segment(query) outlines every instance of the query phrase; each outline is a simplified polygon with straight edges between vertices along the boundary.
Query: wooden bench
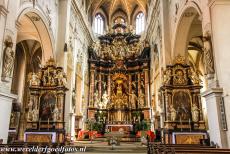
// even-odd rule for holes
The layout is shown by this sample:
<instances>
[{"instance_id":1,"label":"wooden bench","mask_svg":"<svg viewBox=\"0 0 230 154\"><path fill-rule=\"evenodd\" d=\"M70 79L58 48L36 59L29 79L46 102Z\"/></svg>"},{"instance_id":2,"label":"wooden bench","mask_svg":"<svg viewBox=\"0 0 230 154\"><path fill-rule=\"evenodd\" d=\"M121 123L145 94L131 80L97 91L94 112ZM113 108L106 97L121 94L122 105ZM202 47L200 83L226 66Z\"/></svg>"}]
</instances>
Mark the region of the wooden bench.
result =
<instances>
[{"instance_id":1,"label":"wooden bench","mask_svg":"<svg viewBox=\"0 0 230 154\"><path fill-rule=\"evenodd\" d=\"M230 154L230 149L224 149L208 146L204 146L197 144L198 145L186 144L157 144L153 142L148 142L148 154L162 154L160 153L169 154L189 154L213 154L211 153L220 154L224 154L226 153Z\"/></svg>"}]
</instances>

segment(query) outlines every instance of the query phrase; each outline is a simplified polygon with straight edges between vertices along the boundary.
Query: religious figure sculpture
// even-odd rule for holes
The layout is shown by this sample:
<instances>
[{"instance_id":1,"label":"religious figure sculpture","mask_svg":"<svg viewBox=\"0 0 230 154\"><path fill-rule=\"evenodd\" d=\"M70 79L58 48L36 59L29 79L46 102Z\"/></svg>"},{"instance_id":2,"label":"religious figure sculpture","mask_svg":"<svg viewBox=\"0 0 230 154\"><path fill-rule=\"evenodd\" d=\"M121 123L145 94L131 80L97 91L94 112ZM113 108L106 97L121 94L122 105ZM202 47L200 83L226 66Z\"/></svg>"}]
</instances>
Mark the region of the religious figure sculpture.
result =
<instances>
[{"instance_id":1,"label":"religious figure sculpture","mask_svg":"<svg viewBox=\"0 0 230 154\"><path fill-rule=\"evenodd\" d=\"M169 110L169 111L171 115L170 117L171 121L175 121L176 119L177 112L176 111L174 107L172 106L174 105L170 105Z\"/></svg>"},{"instance_id":2,"label":"religious figure sculpture","mask_svg":"<svg viewBox=\"0 0 230 154\"><path fill-rule=\"evenodd\" d=\"M53 113L53 118L52 116L53 120L54 121L58 121L59 119L59 110L57 106L57 104L55 104L55 107L52 113Z\"/></svg>"},{"instance_id":3,"label":"religious figure sculpture","mask_svg":"<svg viewBox=\"0 0 230 154\"><path fill-rule=\"evenodd\" d=\"M14 64L14 52L12 48L13 48L13 44L12 41L5 41L5 48L3 52L3 60L2 75L2 80L4 81L8 81L7 79L11 77L12 77L12 72Z\"/></svg>"},{"instance_id":4,"label":"religious figure sculpture","mask_svg":"<svg viewBox=\"0 0 230 154\"><path fill-rule=\"evenodd\" d=\"M174 83L174 84L178 84L181 85L182 83L182 85L185 84L186 84L186 77L183 71L179 69L177 70L176 71L173 79Z\"/></svg>"},{"instance_id":5,"label":"religious figure sculpture","mask_svg":"<svg viewBox=\"0 0 230 154\"><path fill-rule=\"evenodd\" d=\"M193 84L195 85L199 85L200 84L200 80L197 74L193 69L189 69L188 72L188 76Z\"/></svg>"},{"instance_id":6,"label":"religious figure sculpture","mask_svg":"<svg viewBox=\"0 0 230 154\"><path fill-rule=\"evenodd\" d=\"M143 108L145 104L145 96L143 92L142 91L141 89L139 96L139 107Z\"/></svg>"},{"instance_id":7,"label":"religious figure sculpture","mask_svg":"<svg viewBox=\"0 0 230 154\"><path fill-rule=\"evenodd\" d=\"M206 75L210 74L214 74L215 73L214 66L214 62L212 48L211 41L209 37L206 36L202 38L203 42L203 47L204 45L203 49L204 53L203 59L204 58L203 60L205 68L205 73Z\"/></svg>"},{"instance_id":8,"label":"religious figure sculpture","mask_svg":"<svg viewBox=\"0 0 230 154\"><path fill-rule=\"evenodd\" d=\"M94 102L93 106L96 107L98 107L100 103L100 99L98 97L99 93L98 95L98 89L94 94L94 101L92 102Z\"/></svg>"},{"instance_id":9,"label":"religious figure sculpture","mask_svg":"<svg viewBox=\"0 0 230 154\"><path fill-rule=\"evenodd\" d=\"M131 107L132 109L136 109L136 105L137 97L135 93L134 92L133 90L132 93L130 95L130 99Z\"/></svg>"},{"instance_id":10,"label":"religious figure sculpture","mask_svg":"<svg viewBox=\"0 0 230 154\"><path fill-rule=\"evenodd\" d=\"M199 120L199 109L196 104L193 104L191 108L192 115L192 119L194 122L198 122Z\"/></svg>"},{"instance_id":11,"label":"religious figure sculpture","mask_svg":"<svg viewBox=\"0 0 230 154\"><path fill-rule=\"evenodd\" d=\"M34 122L38 121L39 111L37 108L34 108L32 112L32 121Z\"/></svg>"},{"instance_id":12,"label":"religious figure sculpture","mask_svg":"<svg viewBox=\"0 0 230 154\"><path fill-rule=\"evenodd\" d=\"M40 84L40 80L37 74L35 73L31 73L33 74L29 73L29 86L39 86Z\"/></svg>"},{"instance_id":13,"label":"religious figure sculpture","mask_svg":"<svg viewBox=\"0 0 230 154\"><path fill-rule=\"evenodd\" d=\"M102 108L105 109L109 101L109 97L106 91L105 91L102 97Z\"/></svg>"},{"instance_id":14,"label":"religious figure sculpture","mask_svg":"<svg viewBox=\"0 0 230 154\"><path fill-rule=\"evenodd\" d=\"M30 122L32 120L33 110L33 102L34 101L30 100L28 106L28 114L27 118Z\"/></svg>"},{"instance_id":15,"label":"religious figure sculpture","mask_svg":"<svg viewBox=\"0 0 230 154\"><path fill-rule=\"evenodd\" d=\"M164 71L163 79L163 83L166 84L170 84L171 76L172 76L171 73L172 73L171 69L168 69Z\"/></svg>"}]
</instances>

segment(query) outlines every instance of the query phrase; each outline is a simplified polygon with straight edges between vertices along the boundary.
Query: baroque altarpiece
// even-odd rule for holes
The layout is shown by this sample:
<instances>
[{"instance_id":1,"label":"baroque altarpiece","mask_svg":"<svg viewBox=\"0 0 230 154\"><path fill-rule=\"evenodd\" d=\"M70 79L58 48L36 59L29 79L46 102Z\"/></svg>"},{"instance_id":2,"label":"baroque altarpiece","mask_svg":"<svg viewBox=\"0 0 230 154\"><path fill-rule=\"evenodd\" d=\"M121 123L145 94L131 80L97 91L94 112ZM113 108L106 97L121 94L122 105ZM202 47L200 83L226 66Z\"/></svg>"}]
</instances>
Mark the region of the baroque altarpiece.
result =
<instances>
[{"instance_id":1,"label":"baroque altarpiece","mask_svg":"<svg viewBox=\"0 0 230 154\"><path fill-rule=\"evenodd\" d=\"M66 76L61 67L57 67L55 63L54 59L50 59L43 68L36 73L30 73L28 79L29 77L29 100L27 105L26 126L26 130L24 136L26 142L47 142L51 143L51 142L55 143L59 142L60 143L64 142L65 131L64 126L64 116L65 96L67 80Z\"/></svg>"},{"instance_id":2,"label":"baroque altarpiece","mask_svg":"<svg viewBox=\"0 0 230 154\"><path fill-rule=\"evenodd\" d=\"M164 142L166 143L189 144L193 143L195 144L199 144L200 140L207 138L205 127L205 123L203 119L201 99L200 92L201 86L199 77L196 71L191 66L187 65L184 57L178 56L174 61L174 65L169 65L167 66L163 76L163 84L160 90L160 105L163 110L163 114Z\"/></svg>"},{"instance_id":3,"label":"baroque altarpiece","mask_svg":"<svg viewBox=\"0 0 230 154\"><path fill-rule=\"evenodd\" d=\"M133 34L132 30L127 28L124 24L118 24L120 23L114 25L113 29L107 34L99 37L100 42L94 43L89 50L90 83L88 115L88 119L95 119L98 121L103 121L108 126L114 126L112 130L116 131L118 129L123 126L131 126L122 128L128 131L128 130L132 129L132 124L138 121L145 120L149 120L150 116L149 77L150 49L148 43L140 41L140 36ZM116 128L115 126L121 126Z\"/></svg>"}]
</instances>

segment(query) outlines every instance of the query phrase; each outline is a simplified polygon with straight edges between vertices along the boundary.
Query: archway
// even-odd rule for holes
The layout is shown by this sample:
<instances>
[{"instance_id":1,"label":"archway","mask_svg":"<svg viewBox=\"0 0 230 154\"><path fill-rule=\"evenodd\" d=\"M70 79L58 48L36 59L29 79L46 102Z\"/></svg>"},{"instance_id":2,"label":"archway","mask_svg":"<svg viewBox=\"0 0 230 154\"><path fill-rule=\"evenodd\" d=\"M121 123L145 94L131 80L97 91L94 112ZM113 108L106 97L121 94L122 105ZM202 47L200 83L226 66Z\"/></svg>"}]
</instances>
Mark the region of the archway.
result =
<instances>
[{"instance_id":1,"label":"archway","mask_svg":"<svg viewBox=\"0 0 230 154\"><path fill-rule=\"evenodd\" d=\"M203 52L203 43L202 39L204 34L203 29L201 17L202 15L199 8L192 7L188 7L190 8L185 9L181 16L179 23L177 26L177 30L176 32L174 46L172 55L174 60L175 56L181 55L185 57L186 59L188 64L192 67L199 77L201 81L201 85L204 87L201 89L201 93L206 90L207 86L207 81L205 77L204 69ZM205 100L202 97L202 107L205 121L207 127L207 112Z\"/></svg>"},{"instance_id":2,"label":"archway","mask_svg":"<svg viewBox=\"0 0 230 154\"><path fill-rule=\"evenodd\" d=\"M26 111L28 104L28 76L30 72L37 72L41 67L49 58L54 57L53 52L53 47L50 34L48 30L44 20L46 20L41 14L38 10L31 11L31 8L27 8L22 11L21 12L18 17L18 21L17 22L19 26L18 28L16 46L15 63L11 89L12 93L18 95L17 103L21 108L20 114L18 118L19 123L18 123L16 128L9 128L15 130L16 134L13 135L17 136L15 139L23 140L24 136L25 126L27 111ZM14 114L14 110L12 110L12 115ZM12 116L11 120L12 122L12 118L16 118Z\"/></svg>"}]
</instances>

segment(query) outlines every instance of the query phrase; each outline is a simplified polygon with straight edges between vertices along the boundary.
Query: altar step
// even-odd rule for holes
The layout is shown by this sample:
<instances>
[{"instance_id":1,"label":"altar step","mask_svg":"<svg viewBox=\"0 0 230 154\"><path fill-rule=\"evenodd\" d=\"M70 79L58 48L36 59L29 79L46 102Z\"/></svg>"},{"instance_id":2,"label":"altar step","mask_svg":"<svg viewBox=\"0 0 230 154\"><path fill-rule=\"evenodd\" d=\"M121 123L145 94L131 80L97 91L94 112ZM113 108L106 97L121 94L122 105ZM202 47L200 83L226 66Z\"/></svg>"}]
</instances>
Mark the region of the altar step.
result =
<instances>
[{"instance_id":1,"label":"altar step","mask_svg":"<svg viewBox=\"0 0 230 154\"><path fill-rule=\"evenodd\" d=\"M139 142L142 140L140 138L132 137L123 137L122 139L121 137L121 142ZM96 141L102 141L106 142L107 140L108 139L104 137L100 137L100 138L93 139ZM89 140L88 138L87 140Z\"/></svg>"}]
</instances>

